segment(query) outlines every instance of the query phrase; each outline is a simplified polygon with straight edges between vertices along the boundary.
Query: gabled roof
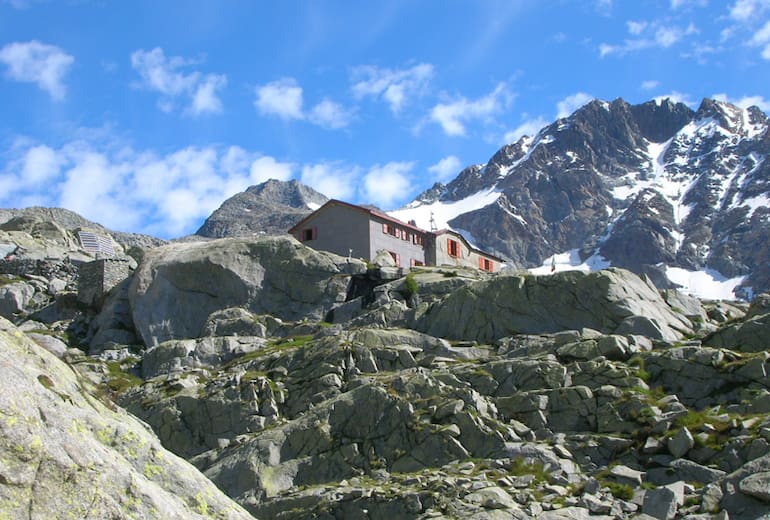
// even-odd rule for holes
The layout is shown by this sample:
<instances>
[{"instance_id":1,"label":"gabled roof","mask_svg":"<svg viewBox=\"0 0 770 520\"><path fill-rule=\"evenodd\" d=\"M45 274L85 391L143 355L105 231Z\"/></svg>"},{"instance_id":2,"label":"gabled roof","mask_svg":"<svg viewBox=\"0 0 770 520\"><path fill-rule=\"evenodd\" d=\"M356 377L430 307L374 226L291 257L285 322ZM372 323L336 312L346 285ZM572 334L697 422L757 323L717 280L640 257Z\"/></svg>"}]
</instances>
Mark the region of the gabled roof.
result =
<instances>
[{"instance_id":1,"label":"gabled roof","mask_svg":"<svg viewBox=\"0 0 770 520\"><path fill-rule=\"evenodd\" d=\"M476 247L469 243L467 239L460 233L456 231L449 229L443 229L432 232L437 238L442 235L446 235L450 234L460 239L464 244L467 247L472 251L497 261L501 263L505 262L505 260L497 256L486 251L480 249Z\"/></svg>"},{"instance_id":2,"label":"gabled roof","mask_svg":"<svg viewBox=\"0 0 770 520\"><path fill-rule=\"evenodd\" d=\"M293 233L303 226L309 220L317 214L334 205L340 206L359 211L361 212L396 225L404 227L420 233L429 233L429 232L416 226L394 218L387 214L377 210L352 204L332 198L319 208L289 229L287 233Z\"/></svg>"},{"instance_id":3,"label":"gabled roof","mask_svg":"<svg viewBox=\"0 0 770 520\"><path fill-rule=\"evenodd\" d=\"M472 251L502 263L504 260L497 256L482 250L472 245L468 241L461 233L448 229L444 229L436 231L428 231L416 226L402 221L392 217L385 213L374 209L356 205L335 199L331 199L300 221L287 231L292 234L303 226L308 221L318 214L333 206L339 206L358 211L369 216L424 234L438 236L446 234L451 234L457 237Z\"/></svg>"}]
</instances>

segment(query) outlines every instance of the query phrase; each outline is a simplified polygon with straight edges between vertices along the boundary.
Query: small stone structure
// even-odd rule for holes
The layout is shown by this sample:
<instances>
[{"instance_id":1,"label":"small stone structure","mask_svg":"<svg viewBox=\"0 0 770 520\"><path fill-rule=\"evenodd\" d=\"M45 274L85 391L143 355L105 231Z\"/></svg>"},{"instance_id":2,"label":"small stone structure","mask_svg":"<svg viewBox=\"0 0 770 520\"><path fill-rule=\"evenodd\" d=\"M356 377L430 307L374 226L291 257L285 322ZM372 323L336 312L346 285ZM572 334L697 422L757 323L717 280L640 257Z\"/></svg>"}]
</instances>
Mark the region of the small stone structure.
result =
<instances>
[{"instance_id":1,"label":"small stone structure","mask_svg":"<svg viewBox=\"0 0 770 520\"><path fill-rule=\"evenodd\" d=\"M129 263L127 259L109 258L102 258L81 265L78 286L78 301L88 305L98 305L109 291L129 276Z\"/></svg>"}]
</instances>

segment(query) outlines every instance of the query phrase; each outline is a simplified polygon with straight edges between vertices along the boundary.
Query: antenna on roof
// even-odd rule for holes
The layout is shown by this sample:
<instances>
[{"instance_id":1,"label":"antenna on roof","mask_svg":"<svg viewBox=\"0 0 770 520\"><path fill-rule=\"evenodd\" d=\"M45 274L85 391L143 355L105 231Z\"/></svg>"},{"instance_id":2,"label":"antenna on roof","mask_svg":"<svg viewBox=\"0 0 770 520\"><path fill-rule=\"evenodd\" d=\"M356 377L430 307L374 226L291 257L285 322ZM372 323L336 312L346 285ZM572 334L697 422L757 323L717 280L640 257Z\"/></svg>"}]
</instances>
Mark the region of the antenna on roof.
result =
<instances>
[{"instance_id":1,"label":"antenna on roof","mask_svg":"<svg viewBox=\"0 0 770 520\"><path fill-rule=\"evenodd\" d=\"M429 220L430 226L430 231L435 231L438 229L437 228L434 217L434 214L431 210L430 215L430 222Z\"/></svg>"}]
</instances>

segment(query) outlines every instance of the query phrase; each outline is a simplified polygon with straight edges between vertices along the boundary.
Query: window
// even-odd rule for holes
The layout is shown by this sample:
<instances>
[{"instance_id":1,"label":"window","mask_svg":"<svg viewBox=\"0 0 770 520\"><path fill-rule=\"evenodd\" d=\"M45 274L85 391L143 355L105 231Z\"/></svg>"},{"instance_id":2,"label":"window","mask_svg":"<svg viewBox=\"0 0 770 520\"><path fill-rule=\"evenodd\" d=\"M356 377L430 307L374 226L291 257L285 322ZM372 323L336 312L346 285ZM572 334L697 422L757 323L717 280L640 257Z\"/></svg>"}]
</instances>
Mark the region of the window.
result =
<instances>
[{"instance_id":1,"label":"window","mask_svg":"<svg viewBox=\"0 0 770 520\"><path fill-rule=\"evenodd\" d=\"M383 223L383 233L386 234L391 234L391 227L389 224L385 223Z\"/></svg>"},{"instance_id":2,"label":"window","mask_svg":"<svg viewBox=\"0 0 770 520\"><path fill-rule=\"evenodd\" d=\"M402 240L407 241L411 240L410 239L410 233L406 230L402 230L402 234L401 236Z\"/></svg>"},{"instance_id":3,"label":"window","mask_svg":"<svg viewBox=\"0 0 770 520\"><path fill-rule=\"evenodd\" d=\"M400 259L400 255L397 253L390 251L389 252L389 253L392 257L394 260L397 267L399 267L401 266Z\"/></svg>"},{"instance_id":4,"label":"window","mask_svg":"<svg viewBox=\"0 0 770 520\"><path fill-rule=\"evenodd\" d=\"M419 260L413 259L414 258L410 259L410 265L411 267L422 266L424 265L424 262Z\"/></svg>"},{"instance_id":5,"label":"window","mask_svg":"<svg viewBox=\"0 0 770 520\"><path fill-rule=\"evenodd\" d=\"M416 233L412 235L412 240L413 244L418 245L423 245L423 236L419 234Z\"/></svg>"},{"instance_id":6,"label":"window","mask_svg":"<svg viewBox=\"0 0 770 520\"><path fill-rule=\"evenodd\" d=\"M300 241L302 242L315 240L317 237L317 228L313 227L314 228L306 228L301 231Z\"/></svg>"},{"instance_id":7,"label":"window","mask_svg":"<svg viewBox=\"0 0 770 520\"><path fill-rule=\"evenodd\" d=\"M492 266L494 265L492 261L488 259L481 257L479 257L479 269L490 272L493 272L494 267Z\"/></svg>"},{"instance_id":8,"label":"window","mask_svg":"<svg viewBox=\"0 0 770 520\"><path fill-rule=\"evenodd\" d=\"M456 257L460 257L460 252L459 243L456 241L451 239L447 239L447 251L449 256Z\"/></svg>"}]
</instances>

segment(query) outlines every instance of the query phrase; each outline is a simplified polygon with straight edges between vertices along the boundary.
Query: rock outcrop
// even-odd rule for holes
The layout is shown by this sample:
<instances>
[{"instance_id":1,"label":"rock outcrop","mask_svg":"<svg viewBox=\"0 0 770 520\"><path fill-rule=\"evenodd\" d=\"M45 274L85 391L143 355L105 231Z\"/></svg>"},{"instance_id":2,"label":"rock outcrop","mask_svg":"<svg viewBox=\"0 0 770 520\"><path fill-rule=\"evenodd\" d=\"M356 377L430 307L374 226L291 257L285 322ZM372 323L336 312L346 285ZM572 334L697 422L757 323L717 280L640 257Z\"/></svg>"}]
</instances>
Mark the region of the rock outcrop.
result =
<instances>
[{"instance_id":1,"label":"rock outcrop","mask_svg":"<svg viewBox=\"0 0 770 520\"><path fill-rule=\"evenodd\" d=\"M279 318L323 320L333 305L345 301L351 274L364 272L366 268L363 262L313 250L287 236L257 239L231 238L208 242L195 242L169 245L149 251L133 278L129 292L134 323L145 345L152 346L170 339L194 338L200 336L210 313L230 307L242 307L259 314L270 314Z\"/></svg>"},{"instance_id":2,"label":"rock outcrop","mask_svg":"<svg viewBox=\"0 0 770 520\"><path fill-rule=\"evenodd\" d=\"M70 367L30 340L9 322L0 317L0 375L5 386L0 398L0 516L7 518L206 518L251 518L246 512L207 480L191 465L166 450L144 424L108 401L104 402L90 394L87 386Z\"/></svg>"},{"instance_id":3,"label":"rock outcrop","mask_svg":"<svg viewBox=\"0 0 770 520\"><path fill-rule=\"evenodd\" d=\"M511 275L467 285L433 306L420 319L419 328L432 335L460 340L493 341L512 334L528 334L549 333L586 327L606 333L639 334L656 339L677 340L693 326L685 317L676 313L666 304L652 284L627 271L611 269L589 274L576 271L559 273L552 276Z\"/></svg>"}]
</instances>

